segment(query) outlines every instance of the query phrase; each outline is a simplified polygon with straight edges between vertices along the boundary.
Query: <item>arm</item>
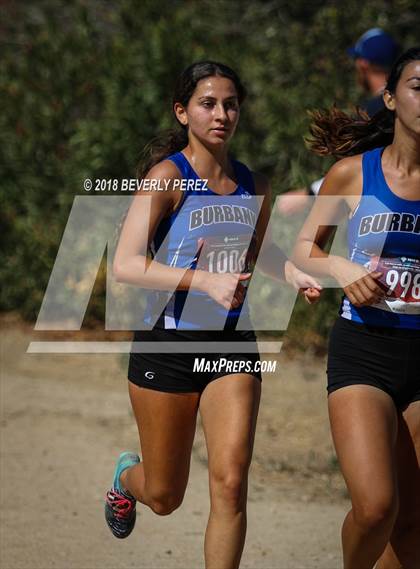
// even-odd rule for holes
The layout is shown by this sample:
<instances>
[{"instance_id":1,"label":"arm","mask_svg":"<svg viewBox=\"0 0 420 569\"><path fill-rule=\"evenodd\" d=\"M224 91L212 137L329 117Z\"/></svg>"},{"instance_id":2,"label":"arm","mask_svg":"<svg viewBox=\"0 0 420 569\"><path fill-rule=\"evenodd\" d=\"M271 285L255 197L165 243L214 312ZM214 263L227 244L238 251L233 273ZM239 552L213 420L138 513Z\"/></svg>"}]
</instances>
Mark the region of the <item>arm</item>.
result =
<instances>
[{"instance_id":1,"label":"arm","mask_svg":"<svg viewBox=\"0 0 420 569\"><path fill-rule=\"evenodd\" d=\"M324 181L319 196L331 196L331 201L316 200L310 213L298 237L294 251L293 258L298 266L317 276L330 276L335 279L355 306L369 305L375 303L383 296L383 292L375 280L381 273L369 273L365 268L342 257L328 254L324 249L338 221L355 209L360 199L362 183L361 155L341 159L329 171Z\"/></svg>"},{"instance_id":2,"label":"arm","mask_svg":"<svg viewBox=\"0 0 420 569\"><path fill-rule=\"evenodd\" d=\"M301 211L310 204L309 196L314 196L318 195L321 186L323 182L324 178L321 178L302 188L290 190L281 195L277 200L277 206L280 213L285 216L293 215Z\"/></svg>"},{"instance_id":3,"label":"arm","mask_svg":"<svg viewBox=\"0 0 420 569\"><path fill-rule=\"evenodd\" d=\"M171 161L165 160L152 168L145 178L159 180L164 188L164 181L171 180L167 191L139 191L135 196L124 223L115 255L113 265L113 275L117 282L123 282L157 290L186 290L193 289L202 291L209 295L217 302L227 309L238 306L243 300L243 287L238 286L238 281L248 279L251 275L224 274L210 273L206 271L170 267L148 257L147 252L161 220L175 211L181 200L182 194L181 190L173 191L173 181L180 178L180 173L176 167Z\"/></svg>"},{"instance_id":4,"label":"arm","mask_svg":"<svg viewBox=\"0 0 420 569\"><path fill-rule=\"evenodd\" d=\"M259 174L254 174L256 194L264 197L256 228L257 240L257 251L259 255L258 266L264 273L276 279L288 282L296 289L304 289L306 299L310 302L318 299L321 287L315 279L299 270L287 257L283 251L273 242L269 226L269 222L271 214L271 189L267 178Z\"/></svg>"},{"instance_id":5,"label":"arm","mask_svg":"<svg viewBox=\"0 0 420 569\"><path fill-rule=\"evenodd\" d=\"M165 265L152 260L147 255L148 248L162 219L174 211L182 196L181 192L172 190L173 180L181 178L178 170L172 162L167 160L158 164L151 169L145 178L158 180L163 187L165 180L172 180L167 191L141 191L136 193L124 223L116 251L113 264L113 275L117 282L136 284L144 288L150 288L158 290L187 290L192 284L193 271L174 268L169 268Z\"/></svg>"}]
</instances>

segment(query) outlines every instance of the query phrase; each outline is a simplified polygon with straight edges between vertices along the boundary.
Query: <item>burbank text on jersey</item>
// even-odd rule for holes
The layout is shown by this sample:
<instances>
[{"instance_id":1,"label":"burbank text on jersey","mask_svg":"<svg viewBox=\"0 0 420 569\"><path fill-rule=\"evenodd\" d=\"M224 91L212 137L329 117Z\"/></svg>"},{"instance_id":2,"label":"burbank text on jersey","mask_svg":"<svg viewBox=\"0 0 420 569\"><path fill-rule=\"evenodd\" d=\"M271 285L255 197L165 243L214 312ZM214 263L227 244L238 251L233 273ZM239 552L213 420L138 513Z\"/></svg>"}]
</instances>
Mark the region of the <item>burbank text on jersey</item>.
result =
<instances>
[{"instance_id":1,"label":"burbank text on jersey","mask_svg":"<svg viewBox=\"0 0 420 569\"><path fill-rule=\"evenodd\" d=\"M234 222L244 224L254 228L256 223L256 213L248 208L247 207L230 205L210 205L191 211L190 218L189 229L192 230L199 228L203 225L208 225L220 223L229 223Z\"/></svg>"},{"instance_id":2,"label":"burbank text on jersey","mask_svg":"<svg viewBox=\"0 0 420 569\"><path fill-rule=\"evenodd\" d=\"M371 233L394 232L400 232L420 234L420 214L416 216L416 215L409 213L385 212L372 215L364 216L360 221L358 236L363 236Z\"/></svg>"}]
</instances>

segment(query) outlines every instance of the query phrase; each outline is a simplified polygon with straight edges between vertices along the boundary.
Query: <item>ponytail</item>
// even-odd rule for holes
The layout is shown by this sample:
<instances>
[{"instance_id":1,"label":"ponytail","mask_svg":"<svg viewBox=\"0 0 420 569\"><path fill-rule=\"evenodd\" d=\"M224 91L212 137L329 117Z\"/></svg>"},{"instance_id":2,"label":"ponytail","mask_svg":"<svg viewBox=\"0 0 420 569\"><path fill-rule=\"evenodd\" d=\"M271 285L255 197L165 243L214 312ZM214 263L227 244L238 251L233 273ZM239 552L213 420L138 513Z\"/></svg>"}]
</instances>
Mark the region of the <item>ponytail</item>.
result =
<instances>
[{"instance_id":1,"label":"ponytail","mask_svg":"<svg viewBox=\"0 0 420 569\"><path fill-rule=\"evenodd\" d=\"M312 119L312 123L309 130L311 136L304 140L311 151L321 156L332 155L338 158L362 153L377 147L390 145L394 135L394 113L387 109L381 110L371 118L365 111L356 108L354 115L350 115L340 110L335 106L328 110L317 110L309 113Z\"/></svg>"},{"instance_id":2,"label":"ponytail","mask_svg":"<svg viewBox=\"0 0 420 569\"><path fill-rule=\"evenodd\" d=\"M178 152L187 146L188 142L188 133L186 128L180 126L179 128L170 130L151 140L144 148L142 152L137 166L136 173L138 179L141 180L152 167L172 154Z\"/></svg>"},{"instance_id":3,"label":"ponytail","mask_svg":"<svg viewBox=\"0 0 420 569\"><path fill-rule=\"evenodd\" d=\"M142 150L136 170L136 176L139 181L142 180L147 173L152 167L172 154L181 151L188 143L188 139L187 128L180 128L170 130L151 140ZM114 232L114 236L113 243L116 248L121 232L123 226L129 210L130 206L129 204L122 215Z\"/></svg>"},{"instance_id":4,"label":"ponytail","mask_svg":"<svg viewBox=\"0 0 420 569\"><path fill-rule=\"evenodd\" d=\"M311 136L305 139L307 146L315 153L322 156L331 155L339 158L365 152L378 147L386 146L392 143L394 135L395 112L385 108L370 118L367 113L359 109L351 116L334 106L331 110L319 110L311 112L312 123L309 130ZM385 90L394 95L404 67L413 61L420 60L420 47L413 47L402 53L392 66Z\"/></svg>"}]
</instances>

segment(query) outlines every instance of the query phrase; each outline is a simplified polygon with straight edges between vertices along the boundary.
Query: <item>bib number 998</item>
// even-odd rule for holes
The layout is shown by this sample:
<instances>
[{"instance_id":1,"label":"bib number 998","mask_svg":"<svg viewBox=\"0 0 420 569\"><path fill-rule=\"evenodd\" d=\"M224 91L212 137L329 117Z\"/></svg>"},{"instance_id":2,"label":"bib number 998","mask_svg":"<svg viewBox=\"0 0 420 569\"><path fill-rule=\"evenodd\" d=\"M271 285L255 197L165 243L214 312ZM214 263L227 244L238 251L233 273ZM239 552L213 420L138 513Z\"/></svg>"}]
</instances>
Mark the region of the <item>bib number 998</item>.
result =
<instances>
[{"instance_id":1,"label":"bib number 998","mask_svg":"<svg viewBox=\"0 0 420 569\"><path fill-rule=\"evenodd\" d=\"M391 269L386 274L386 284L388 285L387 296L395 295L403 299L407 299L420 300L420 273L414 273L407 271L400 272L395 269Z\"/></svg>"}]
</instances>

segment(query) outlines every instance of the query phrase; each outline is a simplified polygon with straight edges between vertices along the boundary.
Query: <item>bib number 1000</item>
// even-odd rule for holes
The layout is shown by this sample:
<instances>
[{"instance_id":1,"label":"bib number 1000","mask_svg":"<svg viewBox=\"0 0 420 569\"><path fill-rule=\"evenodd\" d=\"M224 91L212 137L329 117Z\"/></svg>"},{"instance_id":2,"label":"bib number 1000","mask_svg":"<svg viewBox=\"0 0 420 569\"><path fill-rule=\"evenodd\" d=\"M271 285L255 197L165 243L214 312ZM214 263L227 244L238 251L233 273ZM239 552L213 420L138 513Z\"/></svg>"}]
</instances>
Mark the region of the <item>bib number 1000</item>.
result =
<instances>
[{"instance_id":1,"label":"bib number 1000","mask_svg":"<svg viewBox=\"0 0 420 569\"><path fill-rule=\"evenodd\" d=\"M245 271L247 251L245 250L240 251L237 249L222 249L220 250L213 250L208 252L206 256L207 263L209 272L224 273L240 273Z\"/></svg>"}]
</instances>

